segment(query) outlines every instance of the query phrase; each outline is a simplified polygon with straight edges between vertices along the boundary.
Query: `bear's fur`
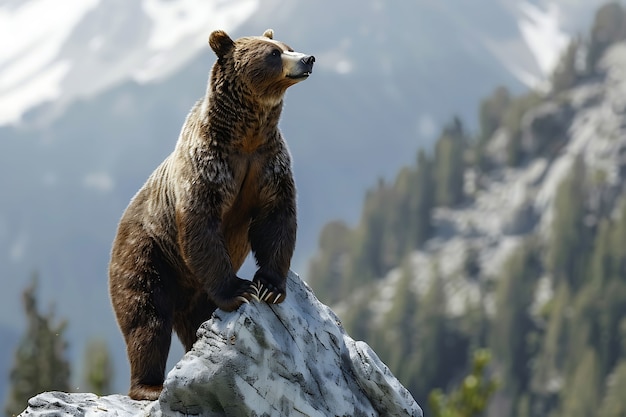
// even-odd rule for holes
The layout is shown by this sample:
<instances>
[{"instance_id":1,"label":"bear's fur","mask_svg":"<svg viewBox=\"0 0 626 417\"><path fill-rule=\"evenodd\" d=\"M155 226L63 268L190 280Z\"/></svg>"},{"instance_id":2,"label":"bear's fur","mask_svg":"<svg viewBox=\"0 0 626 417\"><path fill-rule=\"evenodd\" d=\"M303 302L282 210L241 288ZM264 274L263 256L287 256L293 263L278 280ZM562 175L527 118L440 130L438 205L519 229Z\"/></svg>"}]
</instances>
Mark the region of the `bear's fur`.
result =
<instances>
[{"instance_id":1,"label":"bear's fur","mask_svg":"<svg viewBox=\"0 0 626 417\"><path fill-rule=\"evenodd\" d=\"M201 323L209 319L216 307L231 312L247 301L260 299L272 303L281 303L285 297L285 283L296 240L296 193L288 150L278 128L285 89L308 77L312 70L314 57L296 53L284 43L273 40L273 33L270 29L260 37L245 37L234 41L222 30L210 34L209 44L218 57L212 69L206 94L190 111L174 150L154 172L132 200L121 219L113 246L109 270L109 285L112 304L126 343L131 370L130 398L154 400L160 395L173 329L188 351L196 340L196 332ZM251 249L254 253L258 268L253 281L241 279L236 274Z\"/></svg>"}]
</instances>

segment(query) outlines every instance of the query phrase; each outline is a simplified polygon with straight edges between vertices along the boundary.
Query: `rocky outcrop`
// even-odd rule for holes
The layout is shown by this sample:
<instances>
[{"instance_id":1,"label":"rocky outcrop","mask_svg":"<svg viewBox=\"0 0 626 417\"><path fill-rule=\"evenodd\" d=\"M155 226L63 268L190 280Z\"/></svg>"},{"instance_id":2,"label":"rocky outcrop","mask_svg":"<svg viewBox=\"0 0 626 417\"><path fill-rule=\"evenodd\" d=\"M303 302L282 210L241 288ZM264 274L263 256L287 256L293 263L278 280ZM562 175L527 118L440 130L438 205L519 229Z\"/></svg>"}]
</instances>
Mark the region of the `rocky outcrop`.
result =
<instances>
[{"instance_id":1,"label":"rocky outcrop","mask_svg":"<svg viewBox=\"0 0 626 417\"><path fill-rule=\"evenodd\" d=\"M261 303L246 304L233 314L219 311L199 329L199 340L167 376L162 394L157 402L134 401L123 395L100 397L90 394L43 393L31 399L22 416L64 415L75 416L107 415L116 416L181 416L185 415L226 416L422 416L422 411L410 394L391 373L367 344L351 339L343 329L336 315L327 307L318 301L308 286L296 274L290 274L288 281L288 298L280 306Z\"/></svg>"}]
</instances>

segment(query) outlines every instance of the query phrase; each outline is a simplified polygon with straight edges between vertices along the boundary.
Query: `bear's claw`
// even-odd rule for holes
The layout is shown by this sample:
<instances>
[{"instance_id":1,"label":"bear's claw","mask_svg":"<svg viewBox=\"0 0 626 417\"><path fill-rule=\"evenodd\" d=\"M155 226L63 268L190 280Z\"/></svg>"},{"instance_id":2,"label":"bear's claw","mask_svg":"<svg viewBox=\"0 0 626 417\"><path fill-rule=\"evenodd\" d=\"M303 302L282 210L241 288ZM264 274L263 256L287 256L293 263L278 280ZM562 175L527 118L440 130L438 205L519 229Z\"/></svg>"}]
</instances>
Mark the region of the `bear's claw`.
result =
<instances>
[{"instance_id":1,"label":"bear's claw","mask_svg":"<svg viewBox=\"0 0 626 417\"><path fill-rule=\"evenodd\" d=\"M266 301L266 297L268 294L269 290L267 288L263 288L263 292L260 295L260 299L264 301Z\"/></svg>"},{"instance_id":2,"label":"bear's claw","mask_svg":"<svg viewBox=\"0 0 626 417\"><path fill-rule=\"evenodd\" d=\"M256 283L252 283L250 286L250 291L248 294L250 295L251 299L256 301L258 302L260 301L259 296L259 288L258 288Z\"/></svg>"},{"instance_id":3,"label":"bear's claw","mask_svg":"<svg viewBox=\"0 0 626 417\"><path fill-rule=\"evenodd\" d=\"M260 282L255 282L255 287L259 296L254 298L258 301L263 301L272 304L276 304L283 294L279 292L274 289L271 289L265 286Z\"/></svg>"},{"instance_id":4,"label":"bear's claw","mask_svg":"<svg viewBox=\"0 0 626 417\"><path fill-rule=\"evenodd\" d=\"M270 304L275 304L280 298L283 294L279 292L275 292L266 287L262 284L260 282L256 282L256 288L258 291L259 296L255 298L259 301L264 301ZM276 295L272 301L272 297L275 293Z\"/></svg>"}]
</instances>

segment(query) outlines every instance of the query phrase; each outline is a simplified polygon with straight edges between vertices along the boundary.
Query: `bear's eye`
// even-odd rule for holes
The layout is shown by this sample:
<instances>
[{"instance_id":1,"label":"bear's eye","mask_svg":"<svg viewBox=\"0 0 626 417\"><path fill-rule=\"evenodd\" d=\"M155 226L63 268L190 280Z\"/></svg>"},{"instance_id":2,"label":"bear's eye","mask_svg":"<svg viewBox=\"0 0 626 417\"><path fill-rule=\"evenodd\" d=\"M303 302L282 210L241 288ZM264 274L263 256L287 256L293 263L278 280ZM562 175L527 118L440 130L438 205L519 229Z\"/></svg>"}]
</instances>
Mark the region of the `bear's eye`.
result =
<instances>
[{"instance_id":1,"label":"bear's eye","mask_svg":"<svg viewBox=\"0 0 626 417\"><path fill-rule=\"evenodd\" d=\"M278 49L273 49L271 53L271 56L274 57L279 57L281 55L281 51Z\"/></svg>"}]
</instances>

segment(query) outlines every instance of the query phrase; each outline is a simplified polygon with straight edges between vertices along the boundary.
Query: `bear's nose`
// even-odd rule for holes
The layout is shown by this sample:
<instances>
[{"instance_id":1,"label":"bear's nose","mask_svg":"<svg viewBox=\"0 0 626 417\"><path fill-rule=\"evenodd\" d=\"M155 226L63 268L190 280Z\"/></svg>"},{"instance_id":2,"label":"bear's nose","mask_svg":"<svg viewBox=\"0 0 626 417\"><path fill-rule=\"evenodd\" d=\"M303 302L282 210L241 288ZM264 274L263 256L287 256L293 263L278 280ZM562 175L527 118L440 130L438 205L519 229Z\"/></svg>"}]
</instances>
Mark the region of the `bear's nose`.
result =
<instances>
[{"instance_id":1,"label":"bear's nose","mask_svg":"<svg viewBox=\"0 0 626 417\"><path fill-rule=\"evenodd\" d=\"M302 63L308 66L312 67L314 62L315 62L315 57L313 56L306 56L301 59L301 61Z\"/></svg>"}]
</instances>

